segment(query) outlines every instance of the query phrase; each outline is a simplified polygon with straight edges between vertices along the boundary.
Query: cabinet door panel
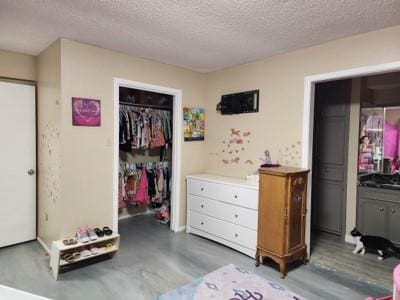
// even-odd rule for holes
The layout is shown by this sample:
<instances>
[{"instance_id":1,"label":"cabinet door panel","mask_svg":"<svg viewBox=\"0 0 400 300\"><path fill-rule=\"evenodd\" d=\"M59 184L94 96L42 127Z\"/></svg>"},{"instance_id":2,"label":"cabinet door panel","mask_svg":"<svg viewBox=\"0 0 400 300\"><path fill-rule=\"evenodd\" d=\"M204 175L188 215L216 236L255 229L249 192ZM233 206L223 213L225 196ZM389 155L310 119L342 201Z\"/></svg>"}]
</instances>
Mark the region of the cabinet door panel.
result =
<instances>
[{"instance_id":1,"label":"cabinet door panel","mask_svg":"<svg viewBox=\"0 0 400 300\"><path fill-rule=\"evenodd\" d=\"M321 163L339 165L343 165L345 162L345 154L346 136L347 132L346 127L346 123L344 118L327 118L319 121L318 135L317 146L317 161Z\"/></svg>"},{"instance_id":2,"label":"cabinet door panel","mask_svg":"<svg viewBox=\"0 0 400 300\"><path fill-rule=\"evenodd\" d=\"M361 200L361 227L362 225L361 232L365 235L373 235L377 236L386 237L387 235L386 217L388 208L385 202L380 201L368 200Z\"/></svg>"},{"instance_id":3,"label":"cabinet door panel","mask_svg":"<svg viewBox=\"0 0 400 300\"><path fill-rule=\"evenodd\" d=\"M315 220L316 221L314 225L318 228L337 233L341 233L342 219L342 215L343 191L342 186L339 182L338 184L328 181L320 180L317 183L316 192L317 190L316 196L313 200L316 208L314 216Z\"/></svg>"},{"instance_id":4,"label":"cabinet door panel","mask_svg":"<svg viewBox=\"0 0 400 300\"><path fill-rule=\"evenodd\" d=\"M390 205L390 211L388 212L389 216L389 238L393 243L400 244L400 205L396 205L392 204L394 205Z\"/></svg>"}]
</instances>

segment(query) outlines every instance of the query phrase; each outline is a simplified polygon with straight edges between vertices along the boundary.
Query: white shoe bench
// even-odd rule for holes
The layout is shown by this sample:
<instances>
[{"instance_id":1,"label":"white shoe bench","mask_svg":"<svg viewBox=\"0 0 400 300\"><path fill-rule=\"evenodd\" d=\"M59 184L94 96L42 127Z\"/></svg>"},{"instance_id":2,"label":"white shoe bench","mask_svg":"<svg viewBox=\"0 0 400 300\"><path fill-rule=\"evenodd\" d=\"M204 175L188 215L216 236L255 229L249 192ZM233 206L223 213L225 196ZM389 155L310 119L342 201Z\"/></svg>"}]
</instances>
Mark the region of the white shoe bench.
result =
<instances>
[{"instance_id":1,"label":"white shoe bench","mask_svg":"<svg viewBox=\"0 0 400 300\"><path fill-rule=\"evenodd\" d=\"M89 241L85 243L78 242L77 244L69 245L64 245L63 240L53 241L51 250L50 259L50 267L52 270L52 274L57 281L61 268L86 260L88 260L102 255L113 254L118 250L119 246L120 238L120 234L114 234L106 236L98 237L97 240ZM66 253L80 252L85 249L89 249L91 247L97 247L98 249L97 253L93 254L84 257L80 256L80 257L70 262L62 259L61 256ZM107 244L112 244L112 247L106 247Z\"/></svg>"}]
</instances>

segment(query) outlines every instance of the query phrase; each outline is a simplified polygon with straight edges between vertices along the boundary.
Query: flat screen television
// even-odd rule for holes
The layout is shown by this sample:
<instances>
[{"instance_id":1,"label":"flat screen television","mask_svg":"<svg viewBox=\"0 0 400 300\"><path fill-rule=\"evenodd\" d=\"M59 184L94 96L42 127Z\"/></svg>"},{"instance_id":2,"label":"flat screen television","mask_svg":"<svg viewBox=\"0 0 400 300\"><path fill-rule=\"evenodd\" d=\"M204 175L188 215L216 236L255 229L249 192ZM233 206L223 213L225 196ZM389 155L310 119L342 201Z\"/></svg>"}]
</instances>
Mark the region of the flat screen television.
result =
<instances>
[{"instance_id":1,"label":"flat screen television","mask_svg":"<svg viewBox=\"0 0 400 300\"><path fill-rule=\"evenodd\" d=\"M231 94L223 95L221 97L221 102L217 106L217 111L220 111L222 115L226 115L237 114L259 112L259 90L252 90L254 91L249 91Z\"/></svg>"}]
</instances>

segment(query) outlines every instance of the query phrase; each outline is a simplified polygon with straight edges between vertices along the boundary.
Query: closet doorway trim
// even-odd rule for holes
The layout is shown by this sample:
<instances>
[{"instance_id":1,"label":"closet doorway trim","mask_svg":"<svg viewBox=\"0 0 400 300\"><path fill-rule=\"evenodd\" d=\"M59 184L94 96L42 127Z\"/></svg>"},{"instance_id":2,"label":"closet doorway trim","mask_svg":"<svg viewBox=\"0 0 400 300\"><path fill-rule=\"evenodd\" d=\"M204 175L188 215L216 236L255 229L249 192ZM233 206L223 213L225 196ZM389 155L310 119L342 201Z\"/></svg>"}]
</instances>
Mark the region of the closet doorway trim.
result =
<instances>
[{"instance_id":1,"label":"closet doorway trim","mask_svg":"<svg viewBox=\"0 0 400 300\"><path fill-rule=\"evenodd\" d=\"M314 75L305 77L304 82L303 120L302 129L302 139L301 162L301 167L310 169L311 171L308 176L307 203L306 228L306 236L307 252L310 256L311 223L311 202L312 180L313 142L313 132L314 126L313 122L315 99L315 85L322 82L366 76L400 71L400 61L393 61L395 62L360 67L333 72ZM346 241L351 242L352 240L349 235L346 235Z\"/></svg>"},{"instance_id":2,"label":"closet doorway trim","mask_svg":"<svg viewBox=\"0 0 400 300\"><path fill-rule=\"evenodd\" d=\"M166 94L173 96L173 137L172 160L172 177L171 200L171 216L170 229L175 232L180 231L179 223L180 217L181 199L180 195L181 191L181 161L182 135L182 91L177 89L140 82L118 78L114 78L114 138L113 161L113 230L118 233L118 191L119 145L119 87L124 87L148 91Z\"/></svg>"}]
</instances>

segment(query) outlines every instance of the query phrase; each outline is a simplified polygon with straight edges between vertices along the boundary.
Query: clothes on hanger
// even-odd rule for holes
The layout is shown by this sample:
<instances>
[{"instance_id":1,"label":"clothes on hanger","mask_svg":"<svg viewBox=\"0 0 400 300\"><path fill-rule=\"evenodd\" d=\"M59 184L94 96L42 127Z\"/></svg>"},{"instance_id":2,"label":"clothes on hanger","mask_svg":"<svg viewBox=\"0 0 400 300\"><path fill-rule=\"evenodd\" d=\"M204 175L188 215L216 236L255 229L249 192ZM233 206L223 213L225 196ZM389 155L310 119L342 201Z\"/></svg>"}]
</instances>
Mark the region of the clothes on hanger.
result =
<instances>
[{"instance_id":1,"label":"clothes on hanger","mask_svg":"<svg viewBox=\"0 0 400 300\"><path fill-rule=\"evenodd\" d=\"M169 167L169 162L147 163L128 163L122 162L120 163L119 182L119 195L118 204L119 208L122 208L129 204L137 206L148 205L155 207L159 204L160 206L164 202L169 199L170 193L170 185L171 171Z\"/></svg>"},{"instance_id":2,"label":"clothes on hanger","mask_svg":"<svg viewBox=\"0 0 400 300\"><path fill-rule=\"evenodd\" d=\"M172 118L170 110L166 110L151 108L146 108L138 106L131 106L120 104L119 142L121 150L129 152L135 149L143 149L163 147L167 143L171 143L172 139Z\"/></svg>"}]
</instances>

